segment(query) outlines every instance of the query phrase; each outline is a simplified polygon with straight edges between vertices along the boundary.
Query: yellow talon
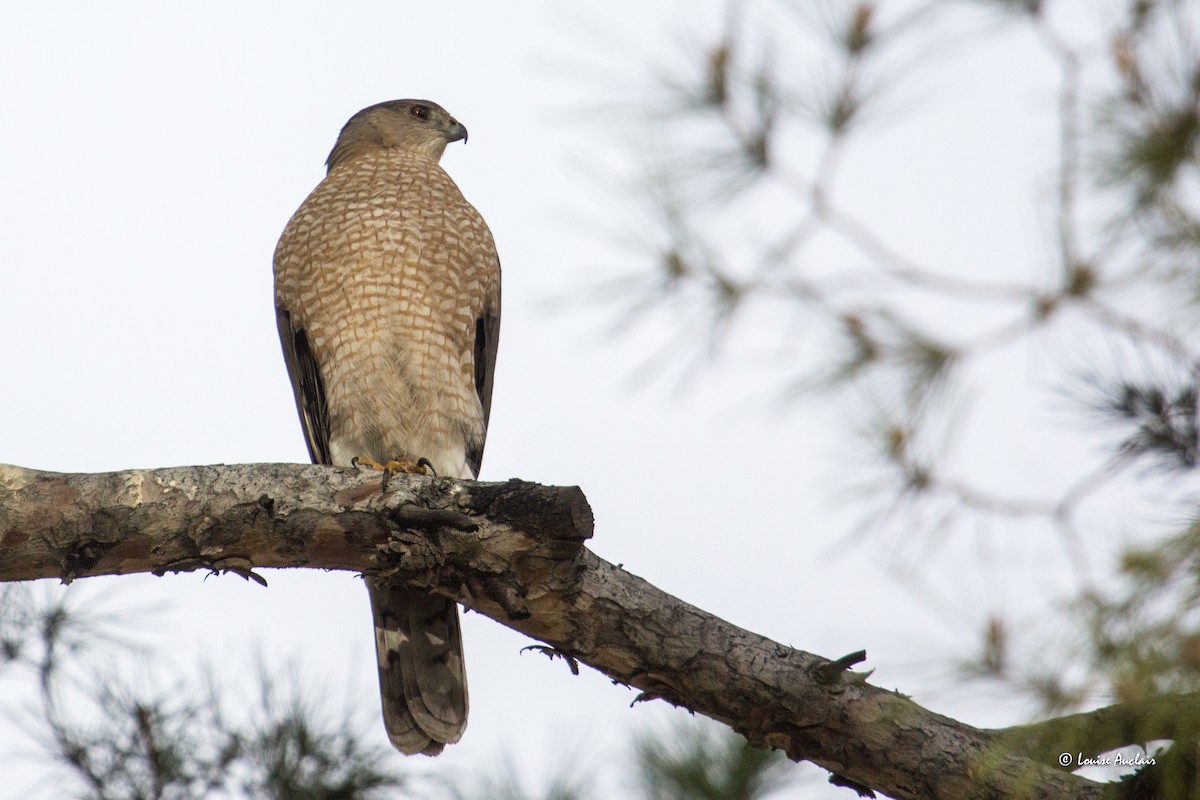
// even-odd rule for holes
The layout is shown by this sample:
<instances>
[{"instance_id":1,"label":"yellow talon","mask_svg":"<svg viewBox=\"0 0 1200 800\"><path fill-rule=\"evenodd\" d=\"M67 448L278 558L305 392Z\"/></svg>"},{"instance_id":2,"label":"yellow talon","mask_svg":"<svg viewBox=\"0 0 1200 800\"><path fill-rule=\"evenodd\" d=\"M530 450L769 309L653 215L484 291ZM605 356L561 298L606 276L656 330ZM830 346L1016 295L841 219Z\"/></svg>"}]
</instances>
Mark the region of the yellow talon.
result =
<instances>
[{"instance_id":1,"label":"yellow talon","mask_svg":"<svg viewBox=\"0 0 1200 800\"><path fill-rule=\"evenodd\" d=\"M358 456L352 460L353 466L364 467L387 473L390 477L400 473L423 475L437 475L427 458L421 458L416 461L402 460L391 460L382 464L369 456Z\"/></svg>"}]
</instances>

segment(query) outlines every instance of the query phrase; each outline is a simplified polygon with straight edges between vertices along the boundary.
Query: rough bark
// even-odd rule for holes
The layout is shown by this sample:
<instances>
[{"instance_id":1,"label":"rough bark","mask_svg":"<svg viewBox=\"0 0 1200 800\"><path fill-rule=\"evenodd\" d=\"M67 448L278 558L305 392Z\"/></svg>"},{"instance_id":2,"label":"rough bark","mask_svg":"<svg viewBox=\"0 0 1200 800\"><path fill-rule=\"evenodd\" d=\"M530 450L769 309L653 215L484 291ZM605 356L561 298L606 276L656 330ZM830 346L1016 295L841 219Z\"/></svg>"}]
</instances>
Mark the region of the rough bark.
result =
<instances>
[{"instance_id":1,"label":"rough bark","mask_svg":"<svg viewBox=\"0 0 1200 800\"><path fill-rule=\"evenodd\" d=\"M836 781L900 798L1099 798L1101 786L1044 764L1046 753L1019 755L1001 746L1001 732L980 730L922 708L903 695L870 685L863 675L849 671L860 654L833 661L770 641L692 607L589 552L583 544L592 534L592 514L581 490L520 482L488 483L400 476L382 493L378 473L317 466L275 464L170 468L102 474L58 474L0 465L0 580L7 581L201 569L230 570L252 577L263 567L315 567L392 575L438 592L542 642L567 659L582 662L643 692L642 699L660 698L725 723L757 745L781 748L793 759L808 759L833 772Z\"/></svg>"}]
</instances>

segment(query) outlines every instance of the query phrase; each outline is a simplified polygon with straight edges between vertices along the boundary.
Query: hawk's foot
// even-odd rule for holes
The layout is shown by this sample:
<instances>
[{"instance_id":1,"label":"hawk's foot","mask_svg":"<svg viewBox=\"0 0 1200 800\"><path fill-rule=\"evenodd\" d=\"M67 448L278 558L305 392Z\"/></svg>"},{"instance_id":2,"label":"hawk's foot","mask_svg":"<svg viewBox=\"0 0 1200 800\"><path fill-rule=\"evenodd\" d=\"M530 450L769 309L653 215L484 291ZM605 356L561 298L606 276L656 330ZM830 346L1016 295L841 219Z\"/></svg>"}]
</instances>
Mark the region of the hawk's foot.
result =
<instances>
[{"instance_id":1,"label":"hawk's foot","mask_svg":"<svg viewBox=\"0 0 1200 800\"><path fill-rule=\"evenodd\" d=\"M368 456L359 456L352 459L352 465L358 467L364 467L388 473L390 477L400 473L436 476L436 472L428 459L423 457L414 462L402 459L389 461L385 463L381 463Z\"/></svg>"},{"instance_id":2,"label":"hawk's foot","mask_svg":"<svg viewBox=\"0 0 1200 800\"><path fill-rule=\"evenodd\" d=\"M407 460L391 460L382 464L368 456L359 456L352 459L351 464L356 467L365 467L382 472L381 491L386 492L391 478L395 475L400 473L437 476L432 464L427 458L422 457L415 462Z\"/></svg>"}]
</instances>

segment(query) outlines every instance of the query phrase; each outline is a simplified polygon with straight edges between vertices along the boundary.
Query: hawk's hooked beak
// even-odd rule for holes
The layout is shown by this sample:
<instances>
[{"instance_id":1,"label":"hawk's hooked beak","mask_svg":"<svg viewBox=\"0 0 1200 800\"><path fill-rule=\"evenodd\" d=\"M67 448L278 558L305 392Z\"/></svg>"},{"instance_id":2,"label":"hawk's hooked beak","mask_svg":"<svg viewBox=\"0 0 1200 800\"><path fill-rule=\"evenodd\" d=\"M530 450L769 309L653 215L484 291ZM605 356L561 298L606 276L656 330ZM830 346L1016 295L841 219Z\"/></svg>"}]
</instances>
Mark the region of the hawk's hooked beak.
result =
<instances>
[{"instance_id":1,"label":"hawk's hooked beak","mask_svg":"<svg viewBox=\"0 0 1200 800\"><path fill-rule=\"evenodd\" d=\"M468 132L465 126L456 121L452 121L447 131L447 143L461 140L466 144L468 137Z\"/></svg>"}]
</instances>

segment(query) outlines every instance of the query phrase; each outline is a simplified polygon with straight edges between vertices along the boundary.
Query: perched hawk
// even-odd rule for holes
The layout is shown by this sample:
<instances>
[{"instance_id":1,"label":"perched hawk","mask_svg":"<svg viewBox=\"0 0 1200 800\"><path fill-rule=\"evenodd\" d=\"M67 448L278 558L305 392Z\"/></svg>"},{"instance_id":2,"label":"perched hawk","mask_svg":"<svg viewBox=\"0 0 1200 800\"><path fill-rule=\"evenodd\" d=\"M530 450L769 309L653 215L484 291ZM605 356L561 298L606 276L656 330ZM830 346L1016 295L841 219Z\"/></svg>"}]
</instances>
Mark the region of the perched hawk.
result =
<instances>
[{"instance_id":1,"label":"perched hawk","mask_svg":"<svg viewBox=\"0 0 1200 800\"><path fill-rule=\"evenodd\" d=\"M426 460L440 476L476 478L487 432L500 320L500 265L489 228L438 163L448 143L467 139L467 129L436 104L420 100L397 100L365 108L348 120L327 160L327 174L286 225L274 255L276 314L286 363L312 461L349 467L352 462L417 472ZM391 742L402 752L435 755L447 744L458 741L466 725L468 701L458 612L453 602L401 584L366 579L373 611L384 721Z\"/></svg>"}]
</instances>

